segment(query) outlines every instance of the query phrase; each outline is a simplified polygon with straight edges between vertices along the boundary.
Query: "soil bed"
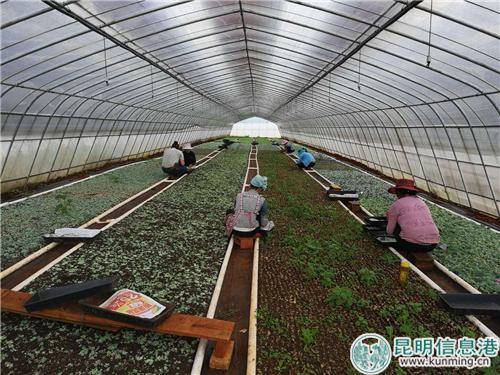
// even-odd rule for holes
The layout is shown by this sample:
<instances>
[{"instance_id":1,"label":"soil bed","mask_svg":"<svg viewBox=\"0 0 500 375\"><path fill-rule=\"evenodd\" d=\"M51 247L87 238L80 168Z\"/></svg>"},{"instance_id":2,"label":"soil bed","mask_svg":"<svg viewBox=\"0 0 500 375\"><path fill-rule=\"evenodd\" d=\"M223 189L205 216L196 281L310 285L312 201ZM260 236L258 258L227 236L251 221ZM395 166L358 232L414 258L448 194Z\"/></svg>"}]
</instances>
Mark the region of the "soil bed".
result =
<instances>
[{"instance_id":1,"label":"soil bed","mask_svg":"<svg viewBox=\"0 0 500 375\"><path fill-rule=\"evenodd\" d=\"M250 169L248 172L248 178L249 176L248 180L250 180L257 175L257 170L255 169Z\"/></svg>"},{"instance_id":2,"label":"soil bed","mask_svg":"<svg viewBox=\"0 0 500 375\"><path fill-rule=\"evenodd\" d=\"M356 373L351 366L349 356L350 345L359 334L370 332L380 333L390 341L396 336L423 337L475 337L479 332L467 320L448 314L439 306L437 294L413 273L407 286L402 288L398 283L399 261L393 254L375 244L363 231L360 225L336 203L326 201L324 191L286 157L275 152L260 151L259 164L262 175L269 176L269 189L266 195L271 208L270 216L276 225L261 252L259 272L258 353L258 373L263 375L280 374L337 374ZM393 362L388 372L402 374ZM417 373L433 373L426 369Z\"/></svg>"},{"instance_id":3,"label":"soil bed","mask_svg":"<svg viewBox=\"0 0 500 375\"><path fill-rule=\"evenodd\" d=\"M500 276L500 234L494 232L484 225L473 223L436 205L427 203L441 234L441 242L448 246L446 250L438 249L434 250L433 254L441 263L472 285L483 292L490 293L500 293L500 284L497 280ZM355 169L331 160L323 160L315 167L320 173L346 190L357 190L360 195L361 204L373 214L377 216L383 214L394 200L394 195L387 193L388 184Z\"/></svg>"},{"instance_id":4,"label":"soil bed","mask_svg":"<svg viewBox=\"0 0 500 375\"><path fill-rule=\"evenodd\" d=\"M53 232L54 229L64 227L78 227L101 213L167 176L160 169L161 159L154 159L142 163L138 163L76 184L68 187L1 208L2 223L1 230L1 266L3 270L45 245L41 235ZM198 160L212 151L209 147L202 145L195 149Z\"/></svg>"},{"instance_id":5,"label":"soil bed","mask_svg":"<svg viewBox=\"0 0 500 375\"><path fill-rule=\"evenodd\" d=\"M241 137L231 136L229 137L224 137L218 140L204 144L205 145L209 145L215 147L217 147L222 144L222 139L228 139L234 142L238 142L231 145L230 148L237 148L245 145L249 145L253 142L253 137ZM260 150L272 150L276 147L273 146L268 138L257 137L258 146Z\"/></svg>"},{"instance_id":6,"label":"soil bed","mask_svg":"<svg viewBox=\"0 0 500 375\"><path fill-rule=\"evenodd\" d=\"M120 276L117 288L127 287L175 304L178 312L200 315L205 315L228 242L224 235L223 217L226 209L232 205L234 197L241 188L247 164L248 146L246 150L227 150L205 166L146 204L131 215L42 275L25 289L29 291L116 274ZM11 314L2 314L2 369L6 374L43 373L101 374L110 373L143 374L148 373L189 374L198 341L171 336L127 330L116 333L108 333L94 329L21 317ZM56 353L58 361L52 360Z\"/></svg>"}]
</instances>

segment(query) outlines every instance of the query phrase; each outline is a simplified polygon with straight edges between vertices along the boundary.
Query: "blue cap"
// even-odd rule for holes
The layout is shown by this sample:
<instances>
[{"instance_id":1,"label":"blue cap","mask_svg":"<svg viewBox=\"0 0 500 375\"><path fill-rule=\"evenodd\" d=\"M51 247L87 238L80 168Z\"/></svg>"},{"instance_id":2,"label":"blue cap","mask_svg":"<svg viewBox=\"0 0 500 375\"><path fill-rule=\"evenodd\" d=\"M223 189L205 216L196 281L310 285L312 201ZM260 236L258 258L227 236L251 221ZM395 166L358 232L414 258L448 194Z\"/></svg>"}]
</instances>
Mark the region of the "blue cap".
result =
<instances>
[{"instance_id":1,"label":"blue cap","mask_svg":"<svg viewBox=\"0 0 500 375\"><path fill-rule=\"evenodd\" d=\"M258 175L257 175L253 177L250 183L250 185L257 188L261 188L264 190L268 189L267 188L267 177Z\"/></svg>"}]
</instances>

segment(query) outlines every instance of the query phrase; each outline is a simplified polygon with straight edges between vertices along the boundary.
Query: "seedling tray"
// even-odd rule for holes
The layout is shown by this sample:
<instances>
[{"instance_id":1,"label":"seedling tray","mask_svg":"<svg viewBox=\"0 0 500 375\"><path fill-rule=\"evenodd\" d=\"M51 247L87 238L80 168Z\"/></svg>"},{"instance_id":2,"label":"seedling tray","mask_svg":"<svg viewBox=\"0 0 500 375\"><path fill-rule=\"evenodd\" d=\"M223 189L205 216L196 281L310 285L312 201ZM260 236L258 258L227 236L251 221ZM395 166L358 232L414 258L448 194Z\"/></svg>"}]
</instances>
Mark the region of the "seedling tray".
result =
<instances>
[{"instance_id":1,"label":"seedling tray","mask_svg":"<svg viewBox=\"0 0 500 375\"><path fill-rule=\"evenodd\" d=\"M165 310L154 318L150 319L143 318L121 313L100 307L100 305L104 302L116 292L116 290L112 290L98 295L94 295L79 301L84 310L93 314L114 320L141 325L142 327L153 328L172 314L174 310L174 305L166 303L162 301L156 301L165 306Z\"/></svg>"},{"instance_id":2,"label":"seedling tray","mask_svg":"<svg viewBox=\"0 0 500 375\"><path fill-rule=\"evenodd\" d=\"M60 228L56 229L54 233L42 235L46 242L58 242L73 243L84 242L94 238L102 231L95 229L72 228Z\"/></svg>"},{"instance_id":3,"label":"seedling tray","mask_svg":"<svg viewBox=\"0 0 500 375\"><path fill-rule=\"evenodd\" d=\"M385 217L370 217L366 218L366 221L371 224L386 224L387 222L387 218Z\"/></svg>"},{"instance_id":4,"label":"seedling tray","mask_svg":"<svg viewBox=\"0 0 500 375\"><path fill-rule=\"evenodd\" d=\"M356 194L357 196L357 191L353 190L336 190L332 188L331 187L328 191L329 194L344 195L352 195Z\"/></svg>"},{"instance_id":5,"label":"seedling tray","mask_svg":"<svg viewBox=\"0 0 500 375\"><path fill-rule=\"evenodd\" d=\"M367 231L373 232L374 231L381 231L382 228L380 226L374 225L370 223L371 224L367 224L363 225L363 228Z\"/></svg>"},{"instance_id":6,"label":"seedling tray","mask_svg":"<svg viewBox=\"0 0 500 375\"><path fill-rule=\"evenodd\" d=\"M444 303L447 309L461 315L477 315L500 316L500 294L480 294L458 293L453 293L451 294L440 294L440 298Z\"/></svg>"},{"instance_id":7,"label":"seedling tray","mask_svg":"<svg viewBox=\"0 0 500 375\"><path fill-rule=\"evenodd\" d=\"M372 216L367 219L380 220L386 220L387 222L387 217L385 216Z\"/></svg>"},{"instance_id":8,"label":"seedling tray","mask_svg":"<svg viewBox=\"0 0 500 375\"><path fill-rule=\"evenodd\" d=\"M384 230L384 232L387 225L387 222L368 222L365 224L367 227L374 228L378 228L378 230Z\"/></svg>"},{"instance_id":9,"label":"seedling tray","mask_svg":"<svg viewBox=\"0 0 500 375\"><path fill-rule=\"evenodd\" d=\"M334 200L356 200L360 197L359 196L356 191L332 191L328 193L328 198Z\"/></svg>"},{"instance_id":10,"label":"seedling tray","mask_svg":"<svg viewBox=\"0 0 500 375\"><path fill-rule=\"evenodd\" d=\"M113 283L117 280L117 276L88 281L83 283L73 284L57 287L47 289L36 292L24 305L24 308L29 312L43 309L59 305L69 301L76 300L100 293L107 292L113 290Z\"/></svg>"},{"instance_id":11,"label":"seedling tray","mask_svg":"<svg viewBox=\"0 0 500 375\"><path fill-rule=\"evenodd\" d=\"M384 237L388 236L388 235L385 230L381 230L379 227L379 230L375 231L370 231L369 234L373 236L376 242L381 243L376 239L379 237ZM383 243L386 245L390 245L390 243Z\"/></svg>"},{"instance_id":12,"label":"seedling tray","mask_svg":"<svg viewBox=\"0 0 500 375\"><path fill-rule=\"evenodd\" d=\"M395 238L391 236L380 236L376 237L377 242L378 242L382 244L393 244L397 242L396 238Z\"/></svg>"}]
</instances>

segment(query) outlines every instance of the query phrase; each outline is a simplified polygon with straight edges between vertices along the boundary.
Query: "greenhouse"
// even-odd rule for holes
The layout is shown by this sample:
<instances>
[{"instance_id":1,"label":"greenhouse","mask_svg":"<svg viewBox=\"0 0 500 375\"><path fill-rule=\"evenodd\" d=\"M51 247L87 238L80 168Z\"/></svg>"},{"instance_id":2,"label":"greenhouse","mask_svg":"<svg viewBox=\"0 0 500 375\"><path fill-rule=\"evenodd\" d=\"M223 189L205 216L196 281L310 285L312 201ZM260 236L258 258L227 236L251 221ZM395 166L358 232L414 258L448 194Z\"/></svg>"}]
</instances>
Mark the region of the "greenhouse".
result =
<instances>
[{"instance_id":1,"label":"greenhouse","mask_svg":"<svg viewBox=\"0 0 500 375\"><path fill-rule=\"evenodd\" d=\"M1 27L1 271L1 374L191 374L271 375L376 374L500 374L500 2L492 0L1 0Z\"/></svg>"}]
</instances>

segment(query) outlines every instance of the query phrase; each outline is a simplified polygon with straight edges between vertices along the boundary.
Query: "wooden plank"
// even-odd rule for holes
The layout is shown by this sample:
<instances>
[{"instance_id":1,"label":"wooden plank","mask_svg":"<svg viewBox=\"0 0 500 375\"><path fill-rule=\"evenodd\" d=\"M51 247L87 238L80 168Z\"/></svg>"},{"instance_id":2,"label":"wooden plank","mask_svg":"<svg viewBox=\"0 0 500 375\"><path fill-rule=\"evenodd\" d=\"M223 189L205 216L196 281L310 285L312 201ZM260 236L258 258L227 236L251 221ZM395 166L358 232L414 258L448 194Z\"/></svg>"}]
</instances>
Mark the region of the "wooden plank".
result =
<instances>
[{"instance_id":1,"label":"wooden plank","mask_svg":"<svg viewBox=\"0 0 500 375\"><path fill-rule=\"evenodd\" d=\"M98 328L113 331L117 331L122 327L114 321L110 322L106 319L95 316L89 316L92 318L87 320L87 315L80 309L78 309L77 303L67 304L58 308L51 308L37 311L29 312L24 309L24 304L31 296L31 294L23 292L19 292L2 288L1 300L0 305L1 311L10 312L33 317L42 318L76 324L87 325Z\"/></svg>"},{"instance_id":2,"label":"wooden plank","mask_svg":"<svg viewBox=\"0 0 500 375\"><path fill-rule=\"evenodd\" d=\"M86 325L103 329L114 331L124 328L153 331L154 332L206 339L216 341L230 341L234 327L234 322L206 318L204 317L181 314L173 314L154 328L150 329L135 324L117 321L90 314L84 311L80 305L75 302L52 308L43 309L38 311L28 312L23 307L24 303L31 297L31 293L19 292L2 288L1 297L1 311L10 312L28 316L53 320L76 324Z\"/></svg>"},{"instance_id":3,"label":"wooden plank","mask_svg":"<svg viewBox=\"0 0 500 375\"><path fill-rule=\"evenodd\" d=\"M209 340L222 341L230 341L234 327L234 322L233 322L183 314L174 314L153 329L154 332L164 333L199 338L204 338Z\"/></svg>"}]
</instances>

